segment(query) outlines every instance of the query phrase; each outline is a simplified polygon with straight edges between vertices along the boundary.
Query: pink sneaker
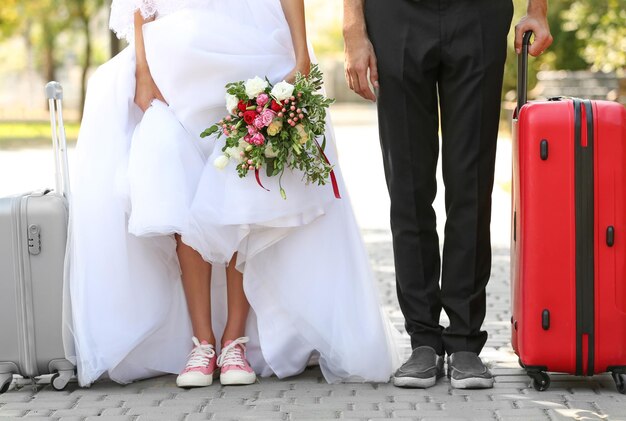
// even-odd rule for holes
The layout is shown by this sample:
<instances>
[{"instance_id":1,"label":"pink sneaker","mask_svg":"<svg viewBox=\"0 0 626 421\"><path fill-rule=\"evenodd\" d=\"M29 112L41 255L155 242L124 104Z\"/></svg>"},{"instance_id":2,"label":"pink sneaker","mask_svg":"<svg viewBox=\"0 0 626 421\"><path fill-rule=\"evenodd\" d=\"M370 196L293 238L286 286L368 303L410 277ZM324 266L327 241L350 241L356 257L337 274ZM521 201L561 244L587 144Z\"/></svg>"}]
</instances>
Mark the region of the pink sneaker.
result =
<instances>
[{"instance_id":1,"label":"pink sneaker","mask_svg":"<svg viewBox=\"0 0 626 421\"><path fill-rule=\"evenodd\" d=\"M194 336L192 340L195 346L189 355L187 364L185 368L177 378L177 386L183 388L202 387L211 385L213 381L214 376L217 372L216 355L214 346L205 341L201 342Z\"/></svg>"},{"instance_id":2,"label":"pink sneaker","mask_svg":"<svg viewBox=\"0 0 626 421\"><path fill-rule=\"evenodd\" d=\"M253 384L256 380L256 375L250 366L246 359L246 353L244 344L248 342L250 338L242 337L232 341L227 341L224 345L218 358L217 363L221 370L220 375L220 381L222 385L244 385Z\"/></svg>"}]
</instances>

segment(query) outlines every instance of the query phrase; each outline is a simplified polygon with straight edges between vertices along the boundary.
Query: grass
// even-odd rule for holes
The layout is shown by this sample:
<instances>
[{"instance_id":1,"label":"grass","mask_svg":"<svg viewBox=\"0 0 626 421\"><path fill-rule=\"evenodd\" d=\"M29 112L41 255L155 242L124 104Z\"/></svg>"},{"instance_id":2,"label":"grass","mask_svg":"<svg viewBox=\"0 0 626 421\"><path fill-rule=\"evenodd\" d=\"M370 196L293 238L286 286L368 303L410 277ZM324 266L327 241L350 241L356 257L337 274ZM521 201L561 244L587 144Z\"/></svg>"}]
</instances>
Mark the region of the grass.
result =
<instances>
[{"instance_id":1,"label":"grass","mask_svg":"<svg viewBox=\"0 0 626 421\"><path fill-rule=\"evenodd\" d=\"M49 121L0 121L0 150L39 147L48 147L51 143L51 130ZM67 122L65 126L68 144L75 144L79 129L79 123Z\"/></svg>"}]
</instances>

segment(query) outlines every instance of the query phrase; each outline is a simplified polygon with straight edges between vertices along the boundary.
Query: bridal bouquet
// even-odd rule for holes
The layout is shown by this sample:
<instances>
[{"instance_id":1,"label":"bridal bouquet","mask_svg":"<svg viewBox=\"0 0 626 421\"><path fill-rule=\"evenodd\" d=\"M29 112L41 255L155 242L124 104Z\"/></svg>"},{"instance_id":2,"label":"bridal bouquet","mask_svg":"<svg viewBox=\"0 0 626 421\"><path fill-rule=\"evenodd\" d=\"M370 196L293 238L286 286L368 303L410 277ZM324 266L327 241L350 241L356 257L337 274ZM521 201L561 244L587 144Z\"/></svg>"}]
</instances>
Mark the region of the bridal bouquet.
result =
<instances>
[{"instance_id":1,"label":"bridal bouquet","mask_svg":"<svg viewBox=\"0 0 626 421\"><path fill-rule=\"evenodd\" d=\"M264 169L268 176L282 176L286 169L302 171L304 182L325 185L330 179L333 185L335 196L340 198L333 168L324 154L325 142L325 125L327 110L334 101L319 93L323 82L323 75L317 65L313 65L308 76L297 73L294 85L284 81L273 85L266 79L256 78L227 84L226 105L229 115L207 129L200 136L204 138L217 133L217 137L226 136L225 145L222 150L223 154L215 160L214 165L223 170L234 159L239 177L246 177L249 172L254 172L258 184L262 187L259 170ZM279 180L281 196L285 199L286 194ZM322 144L318 142L319 137L323 139Z\"/></svg>"}]
</instances>

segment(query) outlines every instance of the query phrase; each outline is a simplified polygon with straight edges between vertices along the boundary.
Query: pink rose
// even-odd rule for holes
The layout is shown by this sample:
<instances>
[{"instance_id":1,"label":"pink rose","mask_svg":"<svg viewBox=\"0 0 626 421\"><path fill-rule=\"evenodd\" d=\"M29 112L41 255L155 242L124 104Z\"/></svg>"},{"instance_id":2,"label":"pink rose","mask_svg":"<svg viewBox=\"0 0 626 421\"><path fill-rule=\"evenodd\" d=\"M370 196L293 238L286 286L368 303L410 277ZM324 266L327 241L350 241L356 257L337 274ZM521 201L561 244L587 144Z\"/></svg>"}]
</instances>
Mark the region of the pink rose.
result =
<instances>
[{"instance_id":1,"label":"pink rose","mask_svg":"<svg viewBox=\"0 0 626 421\"><path fill-rule=\"evenodd\" d=\"M250 126L247 126L248 132L249 135L253 135L257 133L258 132L257 128L252 125L248 125Z\"/></svg>"},{"instance_id":2,"label":"pink rose","mask_svg":"<svg viewBox=\"0 0 626 421\"><path fill-rule=\"evenodd\" d=\"M256 145L262 145L265 143L265 139L263 135L260 133L255 133L251 138L251 142Z\"/></svg>"},{"instance_id":3,"label":"pink rose","mask_svg":"<svg viewBox=\"0 0 626 421\"><path fill-rule=\"evenodd\" d=\"M277 114L273 111L268 109L263 112L260 116L262 120L264 128L270 125L273 121Z\"/></svg>"},{"instance_id":4,"label":"pink rose","mask_svg":"<svg viewBox=\"0 0 626 421\"><path fill-rule=\"evenodd\" d=\"M263 93L259 95L256 100L257 104L258 105L262 107L266 105L269 101L270 98L268 94Z\"/></svg>"},{"instance_id":5,"label":"pink rose","mask_svg":"<svg viewBox=\"0 0 626 421\"><path fill-rule=\"evenodd\" d=\"M251 144L253 143L252 139L252 135L249 134L244 136L243 140L248 143Z\"/></svg>"},{"instance_id":6,"label":"pink rose","mask_svg":"<svg viewBox=\"0 0 626 421\"><path fill-rule=\"evenodd\" d=\"M254 127L260 130L261 129L262 129L265 125L262 114L258 114L253 123Z\"/></svg>"}]
</instances>

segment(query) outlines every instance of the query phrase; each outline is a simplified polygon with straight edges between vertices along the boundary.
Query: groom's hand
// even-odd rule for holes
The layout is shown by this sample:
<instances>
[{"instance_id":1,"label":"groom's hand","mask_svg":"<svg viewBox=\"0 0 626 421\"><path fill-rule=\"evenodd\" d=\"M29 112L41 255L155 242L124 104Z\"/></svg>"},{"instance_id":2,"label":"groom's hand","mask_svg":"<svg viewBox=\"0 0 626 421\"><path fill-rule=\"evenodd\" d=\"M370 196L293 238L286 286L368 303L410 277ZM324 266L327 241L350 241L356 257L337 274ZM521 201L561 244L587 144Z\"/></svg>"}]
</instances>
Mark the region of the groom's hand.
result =
<instances>
[{"instance_id":1,"label":"groom's hand","mask_svg":"<svg viewBox=\"0 0 626 421\"><path fill-rule=\"evenodd\" d=\"M370 87L368 81L376 88L378 88L378 77L377 62L373 46L365 32L361 34L346 34L345 39L345 73L347 82L351 90L367 100L376 101L376 96Z\"/></svg>"},{"instance_id":2,"label":"groom's hand","mask_svg":"<svg viewBox=\"0 0 626 421\"><path fill-rule=\"evenodd\" d=\"M529 0L528 4L527 15L523 17L515 27L515 47L517 54L521 53L523 34L528 31L532 31L535 36L533 43L529 46L529 54L535 57L539 55L552 44L553 40L550 30L547 18L547 0Z\"/></svg>"},{"instance_id":3,"label":"groom's hand","mask_svg":"<svg viewBox=\"0 0 626 421\"><path fill-rule=\"evenodd\" d=\"M376 96L370 87L368 82L370 82L376 90L378 87L378 74L376 57L373 46L369 39L367 32L364 14L364 0L344 0L344 29L343 29L345 44L345 74L347 82L351 90L367 100L376 101Z\"/></svg>"}]
</instances>

